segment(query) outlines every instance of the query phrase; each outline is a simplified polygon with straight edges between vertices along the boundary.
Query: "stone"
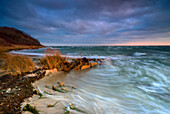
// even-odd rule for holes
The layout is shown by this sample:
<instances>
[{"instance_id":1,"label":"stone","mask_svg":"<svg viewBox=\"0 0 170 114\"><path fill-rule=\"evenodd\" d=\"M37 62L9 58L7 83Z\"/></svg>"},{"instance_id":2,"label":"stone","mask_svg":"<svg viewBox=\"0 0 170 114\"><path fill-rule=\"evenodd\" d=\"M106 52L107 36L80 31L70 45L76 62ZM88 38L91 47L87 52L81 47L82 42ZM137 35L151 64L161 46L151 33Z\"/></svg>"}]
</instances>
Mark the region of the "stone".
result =
<instances>
[{"instance_id":1,"label":"stone","mask_svg":"<svg viewBox=\"0 0 170 114\"><path fill-rule=\"evenodd\" d=\"M84 63L88 63L90 61L85 57L82 59Z\"/></svg>"},{"instance_id":2,"label":"stone","mask_svg":"<svg viewBox=\"0 0 170 114\"><path fill-rule=\"evenodd\" d=\"M55 72L57 72L57 69L52 69L50 70L46 70L45 76L46 76Z\"/></svg>"},{"instance_id":3,"label":"stone","mask_svg":"<svg viewBox=\"0 0 170 114\"><path fill-rule=\"evenodd\" d=\"M36 75L34 72L33 74L29 74L23 77L35 77Z\"/></svg>"},{"instance_id":4,"label":"stone","mask_svg":"<svg viewBox=\"0 0 170 114\"><path fill-rule=\"evenodd\" d=\"M94 62L93 64L92 62L90 63L92 67L95 66L99 65L98 64L98 62Z\"/></svg>"},{"instance_id":5,"label":"stone","mask_svg":"<svg viewBox=\"0 0 170 114\"><path fill-rule=\"evenodd\" d=\"M7 88L6 93L10 93L11 92L11 88Z\"/></svg>"},{"instance_id":6,"label":"stone","mask_svg":"<svg viewBox=\"0 0 170 114\"><path fill-rule=\"evenodd\" d=\"M99 65L102 65L103 63L101 61Z\"/></svg>"},{"instance_id":7,"label":"stone","mask_svg":"<svg viewBox=\"0 0 170 114\"><path fill-rule=\"evenodd\" d=\"M90 65L83 65L81 68L81 70L87 69L91 67Z\"/></svg>"}]
</instances>

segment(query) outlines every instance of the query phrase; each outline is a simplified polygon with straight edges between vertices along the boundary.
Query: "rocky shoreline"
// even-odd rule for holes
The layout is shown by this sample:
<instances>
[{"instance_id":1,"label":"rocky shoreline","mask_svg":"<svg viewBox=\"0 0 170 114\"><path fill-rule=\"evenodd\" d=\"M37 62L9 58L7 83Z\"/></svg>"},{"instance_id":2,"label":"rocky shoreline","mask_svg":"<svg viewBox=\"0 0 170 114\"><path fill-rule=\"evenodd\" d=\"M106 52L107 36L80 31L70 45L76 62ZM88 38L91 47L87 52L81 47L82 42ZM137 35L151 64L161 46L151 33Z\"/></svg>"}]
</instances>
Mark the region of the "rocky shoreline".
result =
<instances>
[{"instance_id":1,"label":"rocky shoreline","mask_svg":"<svg viewBox=\"0 0 170 114\"><path fill-rule=\"evenodd\" d=\"M45 75L45 70L40 69L36 69L38 70L32 72L36 73L37 75L33 77L28 77L16 75L17 76L9 75L4 75L0 77L0 103L0 113L21 113L21 103L25 100L23 99L28 98L32 96L33 94L33 88L32 83L44 77ZM29 73L25 73L26 76Z\"/></svg>"},{"instance_id":2,"label":"rocky shoreline","mask_svg":"<svg viewBox=\"0 0 170 114\"><path fill-rule=\"evenodd\" d=\"M20 75L14 75L6 74L2 76L0 76L0 113L22 113L21 107L21 103L25 101L23 100L30 97L34 95L34 88L32 85L32 83L48 75L50 71L51 74L53 72L41 67L40 67L35 70L31 72L27 72L23 73ZM82 66L78 65L81 63L76 63L73 70L82 70L90 68L98 65L99 64L101 65L103 60L93 59L89 59L84 58L80 59L77 59L79 62L80 60L84 62ZM93 61L94 62L89 62L89 61ZM86 64L89 63L91 64Z\"/></svg>"}]
</instances>

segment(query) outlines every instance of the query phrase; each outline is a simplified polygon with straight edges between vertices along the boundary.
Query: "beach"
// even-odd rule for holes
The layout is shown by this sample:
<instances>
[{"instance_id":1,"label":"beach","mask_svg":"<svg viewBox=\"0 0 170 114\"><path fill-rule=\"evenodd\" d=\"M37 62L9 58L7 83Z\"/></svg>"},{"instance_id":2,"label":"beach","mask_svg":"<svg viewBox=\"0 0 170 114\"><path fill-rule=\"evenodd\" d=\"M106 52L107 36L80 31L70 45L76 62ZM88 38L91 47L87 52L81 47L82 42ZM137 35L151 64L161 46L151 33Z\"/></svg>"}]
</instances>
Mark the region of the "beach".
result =
<instances>
[{"instance_id":1,"label":"beach","mask_svg":"<svg viewBox=\"0 0 170 114\"><path fill-rule=\"evenodd\" d=\"M145 113L149 112L158 113L167 113L169 109L169 76L170 72L169 62L170 58L169 47L106 47L75 47L59 46L54 49L60 49L64 56L65 55L69 54L70 58L79 57L80 51L82 50L82 57L88 57L92 60L95 59L104 59L104 63L88 69L72 71L68 72L59 71L51 73L38 81L34 81L33 84L34 90L38 90L44 95L40 100L39 97L41 96L35 94L31 97L28 97L22 102L21 109L22 110L26 103L36 107L42 114L47 113L64 113L65 110L64 107L68 107L72 102L75 106L83 112L90 114L117 113ZM11 53L25 54L29 55L30 54L35 63L45 54L39 49L35 50L24 50L12 52ZM62 83L69 87L65 87L70 91L63 93L52 90L53 86L57 87L58 82ZM70 113L81 113L75 110L69 109ZM57 101L57 104L53 107L48 107L48 105L54 105ZM72 86L77 89L71 89ZM28 113L23 111L22 113Z\"/></svg>"},{"instance_id":2,"label":"beach","mask_svg":"<svg viewBox=\"0 0 170 114\"><path fill-rule=\"evenodd\" d=\"M93 68L84 70L76 71L72 71L68 73L64 80L64 84L77 87L77 89L71 92L65 93L63 94L68 98L61 102L66 106L71 102L81 109L85 111L90 114L96 113L100 114L107 113L145 113L149 112L158 113L167 113L169 108L169 102L168 98L169 94L169 76L170 72L169 62L170 58L169 47L146 46L142 47L120 46L92 46L88 47L76 46L58 46L54 49L59 49L64 55L68 55L67 54L73 58L79 56L81 52L82 57L88 57L92 59L94 58L96 59L101 58L105 59L103 65L97 66ZM39 50L34 50L30 51L24 50L19 52L35 54L39 55L44 54ZM53 98L55 100L55 94ZM56 82L57 80L53 81Z\"/></svg>"},{"instance_id":3,"label":"beach","mask_svg":"<svg viewBox=\"0 0 170 114\"><path fill-rule=\"evenodd\" d=\"M0 0L0 92L0 114L83 114L170 114L170 14L170 0L71 0Z\"/></svg>"},{"instance_id":4,"label":"beach","mask_svg":"<svg viewBox=\"0 0 170 114\"><path fill-rule=\"evenodd\" d=\"M29 60L28 55L16 53L14 53L8 54L10 53L6 54L7 58L6 62L10 57L12 61L8 61L7 66L8 64L12 65L8 67L15 68L15 64L17 65L28 64L32 64L31 61L32 60L35 66L35 70L27 72L21 72L21 74L12 74L7 72L2 69L2 72L0 78L1 83L0 87L1 101L1 105L0 109L3 114L6 110L9 113L15 113L13 112L22 113L30 113L27 111L25 112L24 110L27 105L33 106L34 107L38 107L38 113L53 113L51 112L58 113L63 113L71 102L67 102L67 104L63 104L63 102L58 102L61 101L65 101L66 98L63 93L70 92L74 89L76 89L72 86L64 86L63 82L65 78L68 73L68 69L66 66L61 66L60 69L52 68L45 68L44 69L42 65L40 65L40 61L42 61L44 57L40 57L36 55L29 55L30 59ZM70 69L71 68L74 70L81 70L88 69L97 65L97 62L90 62L85 58L80 58L74 59L68 58L67 62L65 59L67 58L61 56L57 54L57 55L48 56L54 58L57 58L57 60L63 60L63 62L67 65L71 65ZM49 104L51 106L54 101L54 99L58 108L55 112L54 110L47 110ZM54 91L53 86L54 86L57 85L56 89L60 89L58 91L53 94ZM56 96L61 94L60 98L56 100ZM16 64L18 63L12 62L16 60L15 59L19 60L15 62L22 62L22 63ZM26 68L31 66L23 67L25 66L23 66L18 66L17 68L21 67L22 68ZM43 97L41 98L39 97L40 93ZM57 82L60 86L59 88L57 84ZM74 110L71 112L74 112L75 108L74 106ZM30 61L28 63L25 61ZM70 109L67 111L70 112ZM81 111L78 108L79 112ZM54 108L50 107L50 109ZM28 109L30 112L32 111ZM49 88L45 87L48 86ZM59 84L61 83L62 85Z\"/></svg>"},{"instance_id":5,"label":"beach","mask_svg":"<svg viewBox=\"0 0 170 114\"><path fill-rule=\"evenodd\" d=\"M33 106L37 106L36 107L38 111L39 109L40 113L45 114L47 113L54 114L56 113L61 114L63 113L63 109L65 106L61 103L62 99L64 99L64 95L63 94L63 98L60 99L61 100L56 100L52 98L50 98L50 95L44 93L45 89L46 91L50 91L43 85L53 85L55 80L61 81L63 82L65 78L65 76L66 76L64 72L54 72L54 73L39 80L32 84L34 87L35 88L39 90L39 91L43 93L43 97L45 97L41 99L40 100L38 95L34 95L31 97L27 99L25 99L25 103L24 101L21 106L23 110L23 107L27 104L29 104ZM49 103L50 104L56 104L54 103L59 102L54 106L56 107L47 107ZM51 92L56 94L56 96L61 93L58 93L53 91L54 92ZM22 113L26 114L29 112L24 112Z\"/></svg>"}]
</instances>

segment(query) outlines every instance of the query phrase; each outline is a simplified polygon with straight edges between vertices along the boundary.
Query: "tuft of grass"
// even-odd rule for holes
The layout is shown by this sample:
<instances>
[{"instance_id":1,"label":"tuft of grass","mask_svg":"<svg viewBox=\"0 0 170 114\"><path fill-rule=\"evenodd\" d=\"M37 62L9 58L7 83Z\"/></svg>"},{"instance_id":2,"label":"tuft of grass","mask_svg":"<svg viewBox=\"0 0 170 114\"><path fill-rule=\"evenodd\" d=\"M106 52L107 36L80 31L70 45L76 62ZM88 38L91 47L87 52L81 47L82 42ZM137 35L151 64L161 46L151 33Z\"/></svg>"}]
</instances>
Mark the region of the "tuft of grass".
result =
<instances>
[{"instance_id":1,"label":"tuft of grass","mask_svg":"<svg viewBox=\"0 0 170 114\"><path fill-rule=\"evenodd\" d=\"M50 95L54 95L56 94L52 94L50 90L49 92L46 91L43 92Z\"/></svg>"},{"instance_id":2,"label":"tuft of grass","mask_svg":"<svg viewBox=\"0 0 170 114\"><path fill-rule=\"evenodd\" d=\"M38 98L41 99L43 95L39 90L34 90L33 93L34 94L41 96Z\"/></svg>"},{"instance_id":3,"label":"tuft of grass","mask_svg":"<svg viewBox=\"0 0 170 114\"><path fill-rule=\"evenodd\" d=\"M12 55L8 54L4 62L4 66L3 64L2 69L8 71L6 72L10 72L8 73L14 75L19 75L17 74L21 75L21 73L32 71L36 68L35 67L34 64L30 58L26 56L16 55Z\"/></svg>"},{"instance_id":4,"label":"tuft of grass","mask_svg":"<svg viewBox=\"0 0 170 114\"><path fill-rule=\"evenodd\" d=\"M30 104L26 104L23 109L23 111L29 111L35 114L39 114L39 112L36 108L36 106L31 106Z\"/></svg>"},{"instance_id":5,"label":"tuft of grass","mask_svg":"<svg viewBox=\"0 0 170 114\"><path fill-rule=\"evenodd\" d=\"M69 72L71 69L73 65L72 65L68 62L68 58L70 57L66 56L63 56L61 52L58 50L48 48L46 51L45 57L44 57L40 60L40 64L43 65L44 68L49 69L57 69L58 71L62 71Z\"/></svg>"},{"instance_id":6,"label":"tuft of grass","mask_svg":"<svg viewBox=\"0 0 170 114\"><path fill-rule=\"evenodd\" d=\"M7 53L3 52L0 52L0 59L5 59L7 57Z\"/></svg>"},{"instance_id":7,"label":"tuft of grass","mask_svg":"<svg viewBox=\"0 0 170 114\"><path fill-rule=\"evenodd\" d=\"M86 112L76 107L74 104L70 103L67 107L64 107L64 114L69 114L71 108L72 111L73 110L83 113L87 113Z\"/></svg>"},{"instance_id":8,"label":"tuft of grass","mask_svg":"<svg viewBox=\"0 0 170 114\"><path fill-rule=\"evenodd\" d=\"M43 65L44 68L47 69L57 69L58 71L62 71L69 72L71 70L81 70L85 69L90 68L97 65L97 63L92 63L88 61L90 60L84 57L85 58L80 57L82 58L77 58L73 59L73 61L72 62L68 62L69 57L67 56L63 56L61 52L58 50L52 49L48 48L50 49L47 49L45 56L46 57L44 57L40 60L40 64Z\"/></svg>"}]
</instances>

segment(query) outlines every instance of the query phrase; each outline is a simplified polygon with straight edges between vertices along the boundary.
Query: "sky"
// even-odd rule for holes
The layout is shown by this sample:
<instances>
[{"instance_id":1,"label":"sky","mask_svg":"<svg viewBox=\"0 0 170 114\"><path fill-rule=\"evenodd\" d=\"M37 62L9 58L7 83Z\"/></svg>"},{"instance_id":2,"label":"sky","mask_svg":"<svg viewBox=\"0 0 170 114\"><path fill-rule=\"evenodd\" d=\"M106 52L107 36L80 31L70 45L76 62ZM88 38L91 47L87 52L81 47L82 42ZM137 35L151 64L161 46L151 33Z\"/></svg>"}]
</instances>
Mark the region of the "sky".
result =
<instances>
[{"instance_id":1,"label":"sky","mask_svg":"<svg viewBox=\"0 0 170 114\"><path fill-rule=\"evenodd\" d=\"M170 0L0 0L0 26L14 27L25 32L29 34L36 39L38 39L42 44L47 45L170 45Z\"/></svg>"}]
</instances>

